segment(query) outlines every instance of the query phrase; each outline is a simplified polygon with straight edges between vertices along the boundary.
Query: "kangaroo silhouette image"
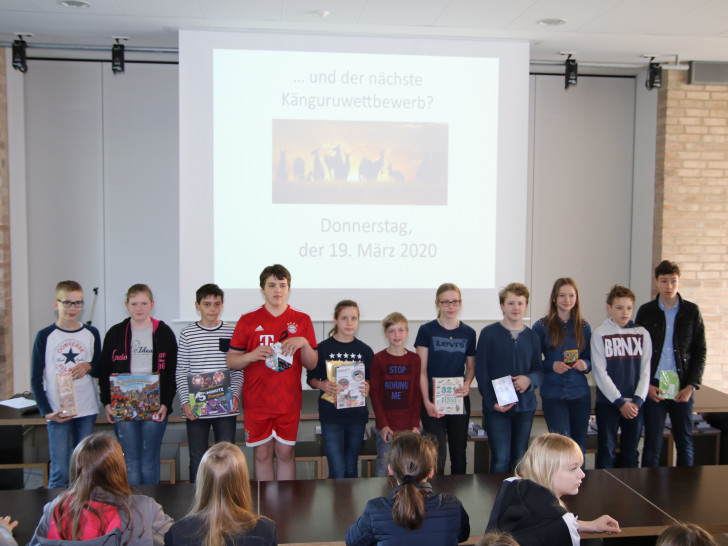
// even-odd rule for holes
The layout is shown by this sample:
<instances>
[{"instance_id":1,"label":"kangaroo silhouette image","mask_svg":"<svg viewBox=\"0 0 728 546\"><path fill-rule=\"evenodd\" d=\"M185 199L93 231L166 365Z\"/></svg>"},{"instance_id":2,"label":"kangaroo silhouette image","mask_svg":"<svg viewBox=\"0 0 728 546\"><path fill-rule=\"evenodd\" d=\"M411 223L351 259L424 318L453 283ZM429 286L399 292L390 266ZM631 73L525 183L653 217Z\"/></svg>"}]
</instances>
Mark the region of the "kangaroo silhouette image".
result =
<instances>
[{"instance_id":1,"label":"kangaroo silhouette image","mask_svg":"<svg viewBox=\"0 0 728 546\"><path fill-rule=\"evenodd\" d=\"M394 170L391 162L388 165L388 169L390 180L392 180L396 182L405 182L405 178L404 174L400 171Z\"/></svg>"},{"instance_id":2,"label":"kangaroo silhouette image","mask_svg":"<svg viewBox=\"0 0 728 546\"><path fill-rule=\"evenodd\" d=\"M293 171L294 179L299 182L305 181L306 177L305 167L305 163L304 159L300 157L295 157L293 164Z\"/></svg>"},{"instance_id":3,"label":"kangaroo silhouette image","mask_svg":"<svg viewBox=\"0 0 728 546\"><path fill-rule=\"evenodd\" d=\"M281 151L280 159L278 163L277 171L276 176L276 181L280 183L284 183L288 181L288 172L286 166L285 151Z\"/></svg>"},{"instance_id":4,"label":"kangaroo silhouette image","mask_svg":"<svg viewBox=\"0 0 728 546\"><path fill-rule=\"evenodd\" d=\"M337 144L333 149L334 153L333 155L325 156L324 158L329 174L331 180L345 179L349 172L344 173L344 166L345 168L343 157L341 151L341 144Z\"/></svg>"},{"instance_id":5,"label":"kangaroo silhouette image","mask_svg":"<svg viewBox=\"0 0 728 546\"><path fill-rule=\"evenodd\" d=\"M316 149L310 153L314 156L314 163L312 172L309 175L309 181L311 178L315 181L320 181L325 179L325 171L319 155L318 149Z\"/></svg>"},{"instance_id":6,"label":"kangaroo silhouette image","mask_svg":"<svg viewBox=\"0 0 728 546\"><path fill-rule=\"evenodd\" d=\"M369 181L377 180L378 177L383 168L384 160L384 150L380 150L380 157L375 162L365 157L362 160L359 167L359 174L360 180Z\"/></svg>"}]
</instances>

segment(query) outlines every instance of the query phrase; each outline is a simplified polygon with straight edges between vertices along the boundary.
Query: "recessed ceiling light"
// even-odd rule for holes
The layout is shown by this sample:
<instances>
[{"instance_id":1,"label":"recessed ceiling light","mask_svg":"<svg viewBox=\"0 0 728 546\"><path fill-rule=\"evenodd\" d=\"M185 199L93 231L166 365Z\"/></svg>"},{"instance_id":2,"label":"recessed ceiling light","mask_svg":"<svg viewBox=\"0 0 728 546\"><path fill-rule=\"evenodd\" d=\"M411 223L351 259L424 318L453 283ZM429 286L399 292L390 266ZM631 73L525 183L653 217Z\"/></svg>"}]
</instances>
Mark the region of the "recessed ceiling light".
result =
<instances>
[{"instance_id":1,"label":"recessed ceiling light","mask_svg":"<svg viewBox=\"0 0 728 546\"><path fill-rule=\"evenodd\" d=\"M87 8L91 7L91 3L85 0L62 0L58 2L61 6L71 8Z\"/></svg>"},{"instance_id":2,"label":"recessed ceiling light","mask_svg":"<svg viewBox=\"0 0 728 546\"><path fill-rule=\"evenodd\" d=\"M567 20L560 18L545 18L537 20L537 24L541 26L546 26L551 27L558 26L566 24Z\"/></svg>"}]
</instances>

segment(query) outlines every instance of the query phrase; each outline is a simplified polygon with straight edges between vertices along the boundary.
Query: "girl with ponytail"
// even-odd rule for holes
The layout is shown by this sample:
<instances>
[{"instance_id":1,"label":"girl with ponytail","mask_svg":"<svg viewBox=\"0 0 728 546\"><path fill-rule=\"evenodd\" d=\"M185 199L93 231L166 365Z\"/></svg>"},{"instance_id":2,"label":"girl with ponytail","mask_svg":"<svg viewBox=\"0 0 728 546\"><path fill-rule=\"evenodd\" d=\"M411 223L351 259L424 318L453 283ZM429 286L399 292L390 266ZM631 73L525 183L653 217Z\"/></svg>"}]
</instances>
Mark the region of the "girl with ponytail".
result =
<instances>
[{"instance_id":1,"label":"girl with ponytail","mask_svg":"<svg viewBox=\"0 0 728 546\"><path fill-rule=\"evenodd\" d=\"M470 530L468 514L455 496L447 494L435 494L427 480L434 476L437 463L437 447L429 437L407 432L391 441L388 470L398 483L388 497L380 497L369 501L362 515L346 533L346 546L361 546L395 544L400 545L420 545L425 537L428 544L453 545L468 539Z\"/></svg>"}]
</instances>

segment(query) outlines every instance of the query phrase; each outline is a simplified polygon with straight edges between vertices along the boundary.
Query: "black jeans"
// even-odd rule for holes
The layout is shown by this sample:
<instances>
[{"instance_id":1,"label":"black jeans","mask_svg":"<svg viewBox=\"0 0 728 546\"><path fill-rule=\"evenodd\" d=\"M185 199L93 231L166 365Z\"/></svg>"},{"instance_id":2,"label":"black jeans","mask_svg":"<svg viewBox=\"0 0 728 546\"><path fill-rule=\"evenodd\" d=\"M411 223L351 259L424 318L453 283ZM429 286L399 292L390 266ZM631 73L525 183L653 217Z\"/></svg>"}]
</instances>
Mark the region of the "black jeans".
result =
<instances>
[{"instance_id":1,"label":"black jeans","mask_svg":"<svg viewBox=\"0 0 728 546\"><path fill-rule=\"evenodd\" d=\"M235 444L235 438L236 416L232 415L233 416L209 418L208 419L200 418L193 420L187 419L186 424L189 448L190 464L189 468L190 484L195 482L198 469L201 460L209 445L209 432L211 427L214 433L215 443L226 441Z\"/></svg>"},{"instance_id":2,"label":"black jeans","mask_svg":"<svg viewBox=\"0 0 728 546\"><path fill-rule=\"evenodd\" d=\"M433 418L428 415L423 405L421 412L421 418L424 431L436 437L438 444L438 460L436 473L443 476L447 452L446 444L449 448L451 467L451 474L466 474L466 458L467 436L470 414L470 399L467 395L464 399L464 415L446 415L440 418Z\"/></svg>"}]
</instances>

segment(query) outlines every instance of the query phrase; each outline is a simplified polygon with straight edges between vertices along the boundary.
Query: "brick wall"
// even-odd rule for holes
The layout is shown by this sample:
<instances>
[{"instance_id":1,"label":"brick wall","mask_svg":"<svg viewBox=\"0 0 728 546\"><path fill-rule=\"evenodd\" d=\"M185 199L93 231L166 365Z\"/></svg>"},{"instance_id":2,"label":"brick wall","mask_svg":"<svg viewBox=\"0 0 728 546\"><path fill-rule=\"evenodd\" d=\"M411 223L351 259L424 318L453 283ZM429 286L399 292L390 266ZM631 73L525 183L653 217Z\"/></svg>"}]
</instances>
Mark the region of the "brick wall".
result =
<instances>
[{"instance_id":1,"label":"brick wall","mask_svg":"<svg viewBox=\"0 0 728 546\"><path fill-rule=\"evenodd\" d=\"M703 379L705 384L728 393L728 86L704 85L688 85L686 71L665 71L658 101L658 133L656 166L653 265L666 258L678 262L681 268L681 295L700 306L705 321L708 350L707 366Z\"/></svg>"},{"instance_id":2,"label":"brick wall","mask_svg":"<svg viewBox=\"0 0 728 546\"><path fill-rule=\"evenodd\" d=\"M12 327L11 306L10 242L9 216L8 136L7 96L6 77L6 58L4 48L0 48L0 399L5 399L13 393Z\"/></svg>"}]
</instances>

